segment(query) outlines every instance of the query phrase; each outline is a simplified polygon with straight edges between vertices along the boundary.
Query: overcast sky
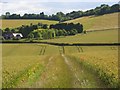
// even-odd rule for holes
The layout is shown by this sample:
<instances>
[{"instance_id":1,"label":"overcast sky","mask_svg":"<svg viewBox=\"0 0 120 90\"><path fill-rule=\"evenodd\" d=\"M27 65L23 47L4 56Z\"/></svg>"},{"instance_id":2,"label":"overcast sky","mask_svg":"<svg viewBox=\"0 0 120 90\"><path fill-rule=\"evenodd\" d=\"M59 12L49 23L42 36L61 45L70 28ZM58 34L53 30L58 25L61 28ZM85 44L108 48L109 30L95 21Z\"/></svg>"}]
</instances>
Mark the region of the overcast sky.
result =
<instances>
[{"instance_id":1,"label":"overcast sky","mask_svg":"<svg viewBox=\"0 0 120 90\"><path fill-rule=\"evenodd\" d=\"M12 15L12 13L15 13L23 15L25 13L35 13L37 14L41 12L45 12L45 14L52 15L50 14L55 14L57 12L61 11L65 13L73 11L83 10L83 11L91 9L97 7L95 6L100 6L101 4L105 4L112 5L116 3L118 3L119 0L92 0L92 2L89 1L91 0L83 0L85 1L81 0L31 0L33 1L29 0L0 0L0 8L3 8L1 9L0 10L0 14L6 14L4 13L9 11Z\"/></svg>"}]
</instances>

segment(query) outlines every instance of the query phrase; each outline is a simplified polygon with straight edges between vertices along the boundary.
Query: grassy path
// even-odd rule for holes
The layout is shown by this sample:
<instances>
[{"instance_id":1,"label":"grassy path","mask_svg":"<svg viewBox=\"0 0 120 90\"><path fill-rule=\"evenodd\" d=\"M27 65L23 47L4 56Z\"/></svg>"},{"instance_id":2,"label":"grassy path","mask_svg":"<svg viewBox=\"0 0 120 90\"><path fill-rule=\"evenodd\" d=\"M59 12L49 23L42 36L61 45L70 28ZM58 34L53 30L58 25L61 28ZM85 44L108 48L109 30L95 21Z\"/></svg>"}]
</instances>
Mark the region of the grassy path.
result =
<instances>
[{"instance_id":1,"label":"grassy path","mask_svg":"<svg viewBox=\"0 0 120 90\"><path fill-rule=\"evenodd\" d=\"M17 87L28 88L98 88L105 87L104 84L105 83L102 83L92 71L88 70L83 66L81 66L79 62L73 57L66 55L63 54L59 55L60 54L56 55L48 56L41 61L40 61L33 65L25 69L23 72L19 73L18 74L18 75L8 82L4 83L4 87L12 88Z\"/></svg>"},{"instance_id":2,"label":"grassy path","mask_svg":"<svg viewBox=\"0 0 120 90\"><path fill-rule=\"evenodd\" d=\"M33 86L34 87L39 88L37 87L44 88L67 88L71 87L72 83L71 80L72 82L72 78L71 74L72 74L69 69L67 65L66 65L64 61L60 55L55 55L57 56L54 56L49 59L49 63L47 65L45 70L42 74L40 78Z\"/></svg>"},{"instance_id":3,"label":"grassy path","mask_svg":"<svg viewBox=\"0 0 120 90\"><path fill-rule=\"evenodd\" d=\"M99 80L100 79L96 77L98 76L94 76L96 75L90 71L89 71L80 65L75 59L68 56L66 56L63 54L61 55L59 55L53 56L49 58L49 62L46 66L46 68L40 77L39 80L32 85L33 88L99 88L103 87L105 88L104 84Z\"/></svg>"}]
</instances>

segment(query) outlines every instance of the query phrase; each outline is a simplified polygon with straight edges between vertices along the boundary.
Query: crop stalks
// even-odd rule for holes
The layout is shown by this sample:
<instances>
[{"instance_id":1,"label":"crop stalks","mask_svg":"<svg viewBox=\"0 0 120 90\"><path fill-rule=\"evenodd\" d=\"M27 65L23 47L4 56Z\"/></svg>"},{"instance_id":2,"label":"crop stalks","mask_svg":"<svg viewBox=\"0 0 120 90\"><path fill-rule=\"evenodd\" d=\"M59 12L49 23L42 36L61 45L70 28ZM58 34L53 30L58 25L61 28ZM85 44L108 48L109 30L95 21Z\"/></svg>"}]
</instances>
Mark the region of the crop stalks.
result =
<instances>
[{"instance_id":1,"label":"crop stalks","mask_svg":"<svg viewBox=\"0 0 120 90\"><path fill-rule=\"evenodd\" d=\"M120 87L119 83L120 81L116 78L115 78L114 74L109 74L105 72L105 71L98 67L96 67L96 66L86 62L83 60L79 60L79 58L72 56L68 56L71 58L77 59L75 60L82 66L87 69L91 72L95 73L97 77L98 76L100 79L100 80L106 84L108 88L119 88Z\"/></svg>"},{"instance_id":2,"label":"crop stalks","mask_svg":"<svg viewBox=\"0 0 120 90\"><path fill-rule=\"evenodd\" d=\"M19 88L19 83L25 83L26 82L30 85L32 85L37 79L37 77L38 79L40 75L44 69L44 67L40 64L36 64L27 68L23 71L19 72L16 76L12 76L11 78L12 79L2 83L3 88L16 88L18 86Z\"/></svg>"}]
</instances>

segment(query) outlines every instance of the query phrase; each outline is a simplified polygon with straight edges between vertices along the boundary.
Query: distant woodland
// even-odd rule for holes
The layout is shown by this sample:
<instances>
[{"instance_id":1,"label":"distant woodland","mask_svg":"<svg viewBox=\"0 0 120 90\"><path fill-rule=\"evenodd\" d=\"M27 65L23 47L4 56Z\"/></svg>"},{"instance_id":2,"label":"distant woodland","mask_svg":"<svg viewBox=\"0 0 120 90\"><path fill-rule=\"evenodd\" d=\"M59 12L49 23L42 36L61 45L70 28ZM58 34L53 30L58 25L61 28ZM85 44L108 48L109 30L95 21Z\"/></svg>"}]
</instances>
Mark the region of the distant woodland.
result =
<instances>
[{"instance_id":1,"label":"distant woodland","mask_svg":"<svg viewBox=\"0 0 120 90\"><path fill-rule=\"evenodd\" d=\"M55 14L49 15L45 15L44 12L42 12L38 14L30 14L26 13L22 16L19 14L10 14L10 12L6 12L6 13L5 15L1 15L0 18L5 19L39 19L50 20L54 20L62 22L65 21L74 19L85 16L96 15L96 16L101 15L112 13L116 12L120 12L120 6L119 4L115 4L111 6L110 6L106 4L102 4L101 6L96 7L96 8L85 11L73 11L69 13L64 14L63 12L58 12Z\"/></svg>"}]
</instances>

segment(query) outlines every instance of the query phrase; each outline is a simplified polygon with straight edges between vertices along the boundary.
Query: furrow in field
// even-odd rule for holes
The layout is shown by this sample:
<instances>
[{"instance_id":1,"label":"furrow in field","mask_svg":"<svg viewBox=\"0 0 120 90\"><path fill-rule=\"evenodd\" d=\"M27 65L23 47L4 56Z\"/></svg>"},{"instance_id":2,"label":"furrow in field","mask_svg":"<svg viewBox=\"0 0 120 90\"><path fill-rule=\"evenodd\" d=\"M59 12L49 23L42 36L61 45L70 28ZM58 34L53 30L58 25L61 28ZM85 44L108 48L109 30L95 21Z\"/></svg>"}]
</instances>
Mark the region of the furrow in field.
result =
<instances>
[{"instance_id":1,"label":"furrow in field","mask_svg":"<svg viewBox=\"0 0 120 90\"><path fill-rule=\"evenodd\" d=\"M39 87L42 87L42 85L44 82L45 81L41 79L43 79L44 75L44 73L40 76L42 77L38 77L42 80L36 82L35 81L34 87L38 86L39 84ZM47 70L52 62L50 61L54 58L52 57L50 57L47 64L46 63L46 67L45 72Z\"/></svg>"}]
</instances>

